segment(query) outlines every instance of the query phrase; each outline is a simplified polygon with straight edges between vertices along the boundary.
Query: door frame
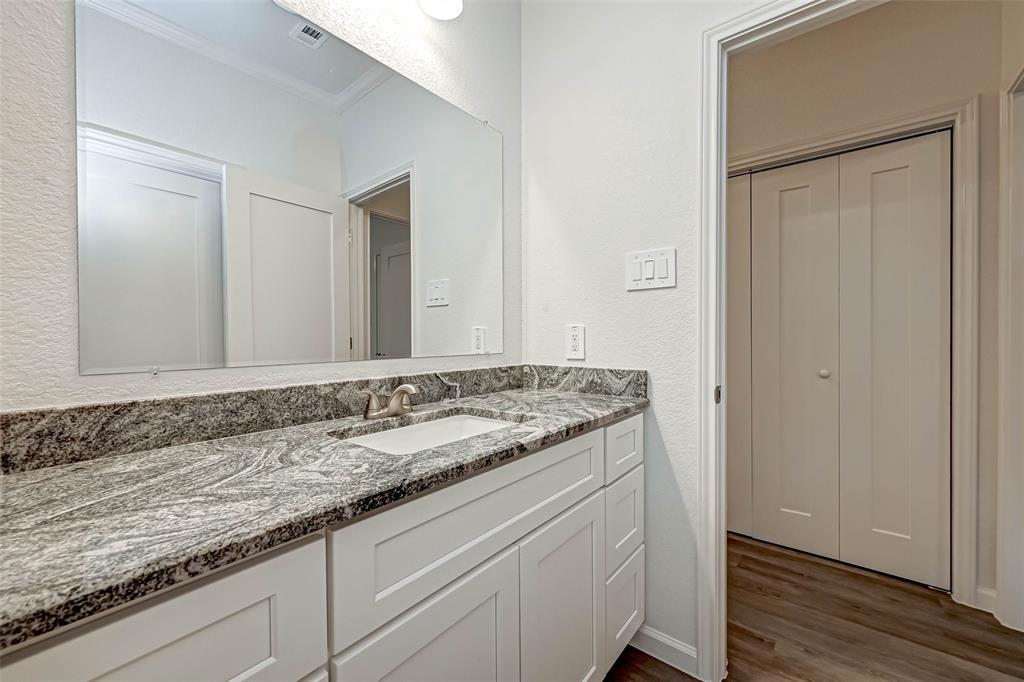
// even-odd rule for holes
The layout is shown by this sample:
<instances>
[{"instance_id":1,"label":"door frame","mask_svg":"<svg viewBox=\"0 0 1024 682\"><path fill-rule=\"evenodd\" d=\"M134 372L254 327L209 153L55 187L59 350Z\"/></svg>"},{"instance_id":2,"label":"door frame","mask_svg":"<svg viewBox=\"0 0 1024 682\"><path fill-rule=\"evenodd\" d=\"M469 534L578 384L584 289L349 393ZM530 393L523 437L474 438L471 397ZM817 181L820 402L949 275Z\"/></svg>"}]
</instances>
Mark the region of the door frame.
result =
<instances>
[{"instance_id":1,"label":"door frame","mask_svg":"<svg viewBox=\"0 0 1024 682\"><path fill-rule=\"evenodd\" d=\"M1016 319L1024 314L1024 298L1014 286L1024 279L1024 273L1014 273L1012 253L1024 246L1024 227L1019 219L1014 225L1015 214L1024 214L1024 197L1013 197L1013 172L1024 172L1024 168L1016 169L1013 162L1014 128L1013 122L1016 97L1024 96L1024 69L1000 96L1000 249L999 364L998 469L1000 473L997 494L997 584L995 590L986 590L983 594L998 620L1009 627L1024 629L1024 602L1018 576L1024 564L1024 546L1011 531L1021 532L1013 520L1024 518L1024 501L1019 494L1013 494L1024 469L1019 461L1024 445L1019 434L1010 427L1011 415L1019 415L1024 408L1024 391L1012 380L1016 355L1011 350L1021 347L1024 342L1014 331ZM997 595L1003 590L1005 599L997 600Z\"/></svg>"},{"instance_id":2,"label":"door frame","mask_svg":"<svg viewBox=\"0 0 1024 682\"><path fill-rule=\"evenodd\" d=\"M376 359L370 356L370 321L369 298L370 278L369 229L370 211L363 208L362 203L402 182L408 181L410 197L410 279L413 288L410 327L413 331L413 339L411 357L416 357L415 339L416 319L416 271L415 252L418 235L413 229L416 212L416 181L415 160L410 160L370 180L343 192L342 197L350 204L349 221L350 265L353 285L351 289L351 325L353 341L353 354L363 360Z\"/></svg>"},{"instance_id":3,"label":"door frame","mask_svg":"<svg viewBox=\"0 0 1024 682\"><path fill-rule=\"evenodd\" d=\"M777 43L882 4L879 0L778 0L704 31L702 45L700 239L700 380L700 493L698 536L697 673L702 680L722 680L726 673L726 490L727 482L724 402L715 397L724 380L726 364L725 219L726 185L730 167L726 152L727 57L749 48ZM952 462L952 583L954 600L974 606L977 602L976 567L977 533L977 471L978 177L979 171L977 97L928 111L782 147L735 159L735 169L772 165L797 153L817 155L845 144L861 147L869 141L906 135L911 128L953 127L953 255Z\"/></svg>"}]
</instances>

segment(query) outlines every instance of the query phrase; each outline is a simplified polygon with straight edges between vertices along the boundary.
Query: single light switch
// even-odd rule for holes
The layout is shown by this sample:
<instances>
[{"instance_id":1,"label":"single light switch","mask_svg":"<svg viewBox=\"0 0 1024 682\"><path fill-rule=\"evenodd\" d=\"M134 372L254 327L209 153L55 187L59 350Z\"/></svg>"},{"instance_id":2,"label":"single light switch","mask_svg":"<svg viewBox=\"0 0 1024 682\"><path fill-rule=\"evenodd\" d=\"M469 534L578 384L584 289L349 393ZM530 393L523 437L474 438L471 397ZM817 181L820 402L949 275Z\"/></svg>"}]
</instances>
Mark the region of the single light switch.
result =
<instances>
[{"instance_id":1,"label":"single light switch","mask_svg":"<svg viewBox=\"0 0 1024 682\"><path fill-rule=\"evenodd\" d=\"M642 278L642 262L638 260L634 260L630 262L630 279L633 281L640 281Z\"/></svg>"},{"instance_id":2,"label":"single light switch","mask_svg":"<svg viewBox=\"0 0 1024 682\"><path fill-rule=\"evenodd\" d=\"M648 259L643 262L643 279L647 280L654 278L654 274L655 268L654 260Z\"/></svg>"},{"instance_id":3,"label":"single light switch","mask_svg":"<svg viewBox=\"0 0 1024 682\"><path fill-rule=\"evenodd\" d=\"M658 257L655 261L655 275L657 279L664 279L668 277L668 259L665 257Z\"/></svg>"}]
</instances>

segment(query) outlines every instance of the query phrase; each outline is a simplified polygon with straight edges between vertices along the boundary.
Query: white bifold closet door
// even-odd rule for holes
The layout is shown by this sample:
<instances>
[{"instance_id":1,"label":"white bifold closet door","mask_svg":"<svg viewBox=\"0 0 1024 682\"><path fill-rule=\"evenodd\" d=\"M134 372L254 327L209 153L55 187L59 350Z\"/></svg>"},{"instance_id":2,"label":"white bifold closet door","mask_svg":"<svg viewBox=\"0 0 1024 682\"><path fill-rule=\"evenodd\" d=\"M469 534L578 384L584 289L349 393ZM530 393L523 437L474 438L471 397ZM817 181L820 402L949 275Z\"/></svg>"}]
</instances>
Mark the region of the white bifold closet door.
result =
<instances>
[{"instance_id":1,"label":"white bifold closet door","mask_svg":"<svg viewBox=\"0 0 1024 682\"><path fill-rule=\"evenodd\" d=\"M950 577L950 142L946 131L753 174L751 185L751 351L753 535L762 539L948 589Z\"/></svg>"},{"instance_id":2,"label":"white bifold closet door","mask_svg":"<svg viewBox=\"0 0 1024 682\"><path fill-rule=\"evenodd\" d=\"M951 329L950 132L943 132L843 154L840 160L840 470L840 559L946 589L950 587L950 389Z\"/></svg>"},{"instance_id":3,"label":"white bifold closet door","mask_svg":"<svg viewBox=\"0 0 1024 682\"><path fill-rule=\"evenodd\" d=\"M752 179L751 269L753 500L754 535L765 540L833 558L839 558L839 398L837 377L839 361L839 195L838 158L830 157L755 174Z\"/></svg>"}]
</instances>

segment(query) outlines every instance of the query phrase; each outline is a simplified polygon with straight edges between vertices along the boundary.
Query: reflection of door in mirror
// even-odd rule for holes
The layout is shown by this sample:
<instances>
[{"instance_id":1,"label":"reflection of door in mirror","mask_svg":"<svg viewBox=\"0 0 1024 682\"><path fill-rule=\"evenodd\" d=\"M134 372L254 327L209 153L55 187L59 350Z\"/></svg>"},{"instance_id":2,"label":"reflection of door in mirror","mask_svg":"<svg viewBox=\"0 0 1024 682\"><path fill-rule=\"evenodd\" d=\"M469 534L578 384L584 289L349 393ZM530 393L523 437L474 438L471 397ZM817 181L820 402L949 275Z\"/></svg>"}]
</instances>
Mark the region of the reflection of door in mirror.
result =
<instances>
[{"instance_id":1,"label":"reflection of door in mirror","mask_svg":"<svg viewBox=\"0 0 1024 682\"><path fill-rule=\"evenodd\" d=\"M352 200L362 225L361 234L356 235L356 250L364 260L365 268L355 267L365 273L363 301L353 301L356 340L365 333L365 347L356 343L353 357L386 358L406 358L412 356L412 326L411 179L407 173L384 183ZM359 309L366 310L361 320L366 330L360 330ZM355 297L360 295L359 290L352 290Z\"/></svg>"},{"instance_id":2,"label":"reflection of door in mirror","mask_svg":"<svg viewBox=\"0 0 1024 682\"><path fill-rule=\"evenodd\" d=\"M79 260L81 321L80 334L80 363L82 374L167 369L187 369L224 366L221 279L221 185L218 167L203 168L181 158L173 158L147 143L91 129L80 130L80 200Z\"/></svg>"},{"instance_id":3,"label":"reflection of door in mirror","mask_svg":"<svg viewBox=\"0 0 1024 682\"><path fill-rule=\"evenodd\" d=\"M371 292L371 348L374 356L384 358L409 357L411 353L411 270L409 224L372 214L370 220L370 249L372 268Z\"/></svg>"}]
</instances>

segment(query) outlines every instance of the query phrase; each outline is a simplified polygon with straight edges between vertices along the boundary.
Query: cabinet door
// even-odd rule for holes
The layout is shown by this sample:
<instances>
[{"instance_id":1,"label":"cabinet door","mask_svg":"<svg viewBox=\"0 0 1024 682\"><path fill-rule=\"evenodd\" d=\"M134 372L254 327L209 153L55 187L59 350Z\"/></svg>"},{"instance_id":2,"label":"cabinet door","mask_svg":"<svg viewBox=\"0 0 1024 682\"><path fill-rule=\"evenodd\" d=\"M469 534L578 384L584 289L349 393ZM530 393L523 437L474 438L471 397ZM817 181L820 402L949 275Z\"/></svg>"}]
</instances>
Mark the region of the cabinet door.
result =
<instances>
[{"instance_id":1,"label":"cabinet door","mask_svg":"<svg viewBox=\"0 0 1024 682\"><path fill-rule=\"evenodd\" d=\"M752 181L752 350L754 533L758 538L838 559L839 531L839 367L839 275L838 158L831 157L755 174Z\"/></svg>"},{"instance_id":2,"label":"cabinet door","mask_svg":"<svg viewBox=\"0 0 1024 682\"><path fill-rule=\"evenodd\" d=\"M606 586L606 646L607 668L610 668L643 623L645 616L645 548L642 544L608 580Z\"/></svg>"},{"instance_id":3,"label":"cabinet door","mask_svg":"<svg viewBox=\"0 0 1024 682\"><path fill-rule=\"evenodd\" d=\"M457 682L485 682L491 680L519 681L519 578L518 549L514 546L498 555L355 645L332 661L335 682L363 682L387 680L413 680Z\"/></svg>"},{"instance_id":4,"label":"cabinet door","mask_svg":"<svg viewBox=\"0 0 1024 682\"><path fill-rule=\"evenodd\" d=\"M604 573L604 491L600 490L520 541L520 553L522 638L520 642L523 680L571 682L602 679L604 671L605 586Z\"/></svg>"},{"instance_id":5,"label":"cabinet door","mask_svg":"<svg viewBox=\"0 0 1024 682\"><path fill-rule=\"evenodd\" d=\"M267 558L246 562L241 569L175 591L45 643L36 648L5 657L0 675L5 682L66 682L88 680L111 682L176 682L180 681L285 682L299 680L327 662L325 541L321 538Z\"/></svg>"}]
</instances>

